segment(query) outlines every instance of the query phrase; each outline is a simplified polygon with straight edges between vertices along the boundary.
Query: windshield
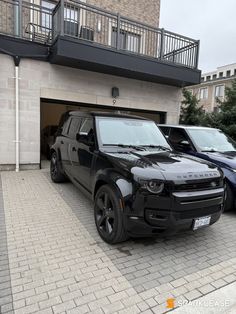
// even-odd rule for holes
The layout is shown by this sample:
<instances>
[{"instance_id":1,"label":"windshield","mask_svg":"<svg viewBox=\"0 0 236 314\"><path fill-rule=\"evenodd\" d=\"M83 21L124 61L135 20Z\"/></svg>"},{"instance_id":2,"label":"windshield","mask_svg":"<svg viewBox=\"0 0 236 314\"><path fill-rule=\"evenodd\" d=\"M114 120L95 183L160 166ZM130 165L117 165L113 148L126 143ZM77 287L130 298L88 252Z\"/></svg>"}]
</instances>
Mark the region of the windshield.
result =
<instances>
[{"instance_id":1,"label":"windshield","mask_svg":"<svg viewBox=\"0 0 236 314\"><path fill-rule=\"evenodd\" d=\"M102 117L97 117L97 129L99 141L101 145L108 146L117 146L121 145L126 146L163 146L170 149L170 147L167 142L165 138L159 129L153 121L124 118Z\"/></svg>"},{"instance_id":2,"label":"windshield","mask_svg":"<svg viewBox=\"0 0 236 314\"><path fill-rule=\"evenodd\" d=\"M202 151L214 151L223 152L236 151L236 143L230 138L225 135L222 131L215 129L188 129L188 131L194 141Z\"/></svg>"}]
</instances>

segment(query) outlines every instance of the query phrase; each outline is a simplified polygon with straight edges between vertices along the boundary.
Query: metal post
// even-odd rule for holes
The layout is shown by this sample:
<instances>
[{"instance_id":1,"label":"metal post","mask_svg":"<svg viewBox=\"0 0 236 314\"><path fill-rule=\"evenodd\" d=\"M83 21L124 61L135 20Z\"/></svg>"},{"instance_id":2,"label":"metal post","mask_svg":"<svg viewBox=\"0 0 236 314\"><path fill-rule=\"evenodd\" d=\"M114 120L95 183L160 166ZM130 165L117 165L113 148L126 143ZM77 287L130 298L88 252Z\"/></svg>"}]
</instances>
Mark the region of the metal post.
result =
<instances>
[{"instance_id":1,"label":"metal post","mask_svg":"<svg viewBox=\"0 0 236 314\"><path fill-rule=\"evenodd\" d=\"M15 171L18 172L19 172L20 160L20 146L19 148L20 143L19 124L19 69L20 59L17 55L14 59L15 67L15 165L16 163Z\"/></svg>"},{"instance_id":2,"label":"metal post","mask_svg":"<svg viewBox=\"0 0 236 314\"><path fill-rule=\"evenodd\" d=\"M164 39L165 33L165 31L163 27L161 30L161 36L160 51L160 60L164 59L163 58L164 52L164 41L165 37Z\"/></svg>"},{"instance_id":3,"label":"metal post","mask_svg":"<svg viewBox=\"0 0 236 314\"><path fill-rule=\"evenodd\" d=\"M197 69L198 69L199 54L200 44L200 40L199 40L197 41L196 42L197 46L195 59L195 63L194 68Z\"/></svg>"},{"instance_id":4,"label":"metal post","mask_svg":"<svg viewBox=\"0 0 236 314\"><path fill-rule=\"evenodd\" d=\"M120 13L118 13L117 16L117 36L116 47L118 51L120 48Z\"/></svg>"},{"instance_id":5,"label":"metal post","mask_svg":"<svg viewBox=\"0 0 236 314\"><path fill-rule=\"evenodd\" d=\"M64 12L65 4L64 0L60 0L60 10L61 10L60 14L61 12L60 17L61 26L60 29L60 33L63 37L64 35Z\"/></svg>"}]
</instances>

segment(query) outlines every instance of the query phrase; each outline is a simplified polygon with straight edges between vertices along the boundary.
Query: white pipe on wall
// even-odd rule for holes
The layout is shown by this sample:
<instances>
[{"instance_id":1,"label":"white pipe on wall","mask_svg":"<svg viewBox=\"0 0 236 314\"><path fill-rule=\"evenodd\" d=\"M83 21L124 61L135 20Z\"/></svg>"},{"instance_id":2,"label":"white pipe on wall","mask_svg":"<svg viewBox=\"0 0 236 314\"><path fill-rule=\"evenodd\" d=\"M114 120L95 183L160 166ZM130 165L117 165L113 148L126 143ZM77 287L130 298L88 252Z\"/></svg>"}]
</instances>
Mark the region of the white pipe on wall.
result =
<instances>
[{"instance_id":1,"label":"white pipe on wall","mask_svg":"<svg viewBox=\"0 0 236 314\"><path fill-rule=\"evenodd\" d=\"M18 172L19 172L20 157L19 152L20 154L19 146L20 142L19 135L19 66L15 66L15 100L16 104L15 113L15 118L16 126L15 124L16 129L15 136L16 137L15 142L15 152L16 166L15 171Z\"/></svg>"}]
</instances>

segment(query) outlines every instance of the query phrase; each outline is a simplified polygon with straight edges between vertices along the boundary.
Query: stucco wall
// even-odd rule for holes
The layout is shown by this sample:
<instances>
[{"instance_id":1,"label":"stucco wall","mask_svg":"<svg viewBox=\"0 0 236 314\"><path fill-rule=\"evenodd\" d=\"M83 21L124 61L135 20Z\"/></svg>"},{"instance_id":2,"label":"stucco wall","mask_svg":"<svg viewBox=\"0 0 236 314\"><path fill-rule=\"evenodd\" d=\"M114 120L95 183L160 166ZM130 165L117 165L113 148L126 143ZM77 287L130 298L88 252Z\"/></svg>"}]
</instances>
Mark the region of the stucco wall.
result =
<instances>
[{"instance_id":1,"label":"stucco wall","mask_svg":"<svg viewBox=\"0 0 236 314\"><path fill-rule=\"evenodd\" d=\"M116 106L118 107L151 110L167 112L167 123L177 123L178 119L181 92L179 88L147 82L96 73L60 66L50 64L46 62L25 59L21 61L19 69L20 80L19 84L20 88L20 160L21 164L38 164L40 160L40 97L43 98L63 100L87 103L99 105L113 106L113 101L111 95L111 88L116 85L120 90L120 96L117 100ZM6 55L0 54L0 165L5 164L15 164L15 95L14 64L12 58Z\"/></svg>"}]
</instances>

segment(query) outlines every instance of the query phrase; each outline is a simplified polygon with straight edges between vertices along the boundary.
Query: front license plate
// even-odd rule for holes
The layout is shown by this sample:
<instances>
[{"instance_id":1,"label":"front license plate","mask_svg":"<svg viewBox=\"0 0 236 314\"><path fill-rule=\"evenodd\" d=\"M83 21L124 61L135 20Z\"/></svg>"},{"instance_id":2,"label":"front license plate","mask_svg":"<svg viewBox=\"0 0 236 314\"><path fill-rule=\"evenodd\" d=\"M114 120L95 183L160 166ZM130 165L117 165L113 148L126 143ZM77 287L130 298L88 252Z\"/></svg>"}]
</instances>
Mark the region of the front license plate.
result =
<instances>
[{"instance_id":1,"label":"front license plate","mask_svg":"<svg viewBox=\"0 0 236 314\"><path fill-rule=\"evenodd\" d=\"M205 226L208 226L210 224L211 216L206 216L208 217L202 217L194 220L193 229L194 230L196 230Z\"/></svg>"}]
</instances>

